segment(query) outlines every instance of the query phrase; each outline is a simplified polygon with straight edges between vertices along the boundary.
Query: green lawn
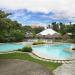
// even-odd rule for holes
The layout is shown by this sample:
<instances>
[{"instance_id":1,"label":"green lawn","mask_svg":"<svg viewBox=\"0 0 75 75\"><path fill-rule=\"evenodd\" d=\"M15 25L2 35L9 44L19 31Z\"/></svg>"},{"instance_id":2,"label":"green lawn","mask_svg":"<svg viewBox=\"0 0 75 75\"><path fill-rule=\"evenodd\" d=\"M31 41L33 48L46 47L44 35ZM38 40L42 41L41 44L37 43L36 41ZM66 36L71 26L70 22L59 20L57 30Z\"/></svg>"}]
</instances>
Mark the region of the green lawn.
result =
<instances>
[{"instance_id":1,"label":"green lawn","mask_svg":"<svg viewBox=\"0 0 75 75\"><path fill-rule=\"evenodd\" d=\"M32 57L26 53L12 53L8 54L0 54L0 59L17 59L26 60L38 63L42 65L50 70L52 70L52 71L57 68L57 67L61 65L61 64L50 62L39 60Z\"/></svg>"}]
</instances>

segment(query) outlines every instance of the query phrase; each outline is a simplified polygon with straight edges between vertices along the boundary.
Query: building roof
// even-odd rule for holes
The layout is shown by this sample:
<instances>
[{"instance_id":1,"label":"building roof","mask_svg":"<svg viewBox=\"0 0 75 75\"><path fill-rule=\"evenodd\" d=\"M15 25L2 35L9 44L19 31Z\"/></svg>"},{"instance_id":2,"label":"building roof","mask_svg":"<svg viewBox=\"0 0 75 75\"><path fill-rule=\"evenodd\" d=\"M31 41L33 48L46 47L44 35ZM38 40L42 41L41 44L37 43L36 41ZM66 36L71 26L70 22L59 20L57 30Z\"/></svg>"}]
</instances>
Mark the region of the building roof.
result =
<instances>
[{"instance_id":1,"label":"building roof","mask_svg":"<svg viewBox=\"0 0 75 75\"><path fill-rule=\"evenodd\" d=\"M52 29L45 29L47 30L44 30L38 34L42 35L49 35L60 34Z\"/></svg>"}]
</instances>

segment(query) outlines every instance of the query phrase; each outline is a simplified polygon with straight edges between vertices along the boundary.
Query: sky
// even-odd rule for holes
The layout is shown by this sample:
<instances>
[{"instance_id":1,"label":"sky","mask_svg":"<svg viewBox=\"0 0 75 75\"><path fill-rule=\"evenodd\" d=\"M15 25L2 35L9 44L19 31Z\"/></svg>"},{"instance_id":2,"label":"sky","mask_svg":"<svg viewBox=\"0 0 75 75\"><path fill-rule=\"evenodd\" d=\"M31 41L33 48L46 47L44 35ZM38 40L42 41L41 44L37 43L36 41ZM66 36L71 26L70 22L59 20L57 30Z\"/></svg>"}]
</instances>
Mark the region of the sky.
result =
<instances>
[{"instance_id":1,"label":"sky","mask_svg":"<svg viewBox=\"0 0 75 75\"><path fill-rule=\"evenodd\" d=\"M18 22L24 24L22 25L30 24L34 24L32 23L37 24L37 23L40 24L45 25L50 23L53 22L62 22L67 23L71 21L71 22L75 23L75 0L0 0L0 8L5 10L6 12L10 12L13 14L8 17L13 20L17 20Z\"/></svg>"}]
</instances>

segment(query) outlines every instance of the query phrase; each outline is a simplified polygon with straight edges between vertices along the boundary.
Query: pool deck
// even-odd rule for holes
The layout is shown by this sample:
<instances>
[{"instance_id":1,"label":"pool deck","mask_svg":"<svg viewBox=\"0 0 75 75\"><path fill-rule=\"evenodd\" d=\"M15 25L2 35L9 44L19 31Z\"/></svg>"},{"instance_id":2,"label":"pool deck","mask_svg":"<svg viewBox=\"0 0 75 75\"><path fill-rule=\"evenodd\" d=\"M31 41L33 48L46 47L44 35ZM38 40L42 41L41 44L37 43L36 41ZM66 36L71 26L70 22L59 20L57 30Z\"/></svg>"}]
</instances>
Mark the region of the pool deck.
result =
<instances>
[{"instance_id":1,"label":"pool deck","mask_svg":"<svg viewBox=\"0 0 75 75\"><path fill-rule=\"evenodd\" d=\"M75 51L71 50L72 54L72 57L70 59L73 61L67 61L69 62L65 63L57 68L57 69L52 72L56 75L75 75Z\"/></svg>"},{"instance_id":2,"label":"pool deck","mask_svg":"<svg viewBox=\"0 0 75 75\"><path fill-rule=\"evenodd\" d=\"M66 64L64 64L59 67L55 70L54 69L54 74L57 75L75 75L75 63L73 61L72 63Z\"/></svg>"},{"instance_id":3,"label":"pool deck","mask_svg":"<svg viewBox=\"0 0 75 75\"><path fill-rule=\"evenodd\" d=\"M0 75L53 75L53 73L47 69L44 69L46 68L41 65L33 62L32 62L24 60L26 61L22 60L14 59L0 59Z\"/></svg>"}]
</instances>

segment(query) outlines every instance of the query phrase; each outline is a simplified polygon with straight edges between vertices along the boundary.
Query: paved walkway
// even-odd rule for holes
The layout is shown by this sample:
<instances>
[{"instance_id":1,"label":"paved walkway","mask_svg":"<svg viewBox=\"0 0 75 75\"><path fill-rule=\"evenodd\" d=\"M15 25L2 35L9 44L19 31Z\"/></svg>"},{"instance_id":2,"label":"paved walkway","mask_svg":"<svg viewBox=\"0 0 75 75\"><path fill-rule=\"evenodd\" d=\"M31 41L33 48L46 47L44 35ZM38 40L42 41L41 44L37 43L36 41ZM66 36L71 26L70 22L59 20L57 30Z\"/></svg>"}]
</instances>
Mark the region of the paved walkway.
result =
<instances>
[{"instance_id":1,"label":"paved walkway","mask_svg":"<svg viewBox=\"0 0 75 75\"><path fill-rule=\"evenodd\" d=\"M68 64L64 64L56 69L54 72L55 75L75 75L75 63L70 63Z\"/></svg>"},{"instance_id":2,"label":"paved walkway","mask_svg":"<svg viewBox=\"0 0 75 75\"><path fill-rule=\"evenodd\" d=\"M0 59L0 75L54 75L48 70L44 68L46 67L44 67L39 64L32 62L28 61L24 60L26 61L22 60L10 59Z\"/></svg>"}]
</instances>

